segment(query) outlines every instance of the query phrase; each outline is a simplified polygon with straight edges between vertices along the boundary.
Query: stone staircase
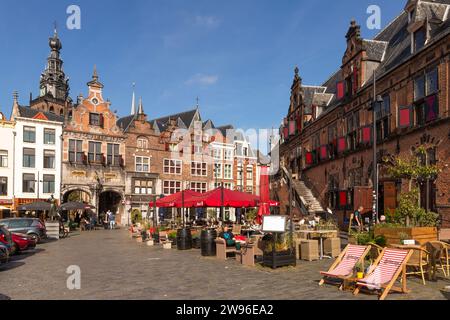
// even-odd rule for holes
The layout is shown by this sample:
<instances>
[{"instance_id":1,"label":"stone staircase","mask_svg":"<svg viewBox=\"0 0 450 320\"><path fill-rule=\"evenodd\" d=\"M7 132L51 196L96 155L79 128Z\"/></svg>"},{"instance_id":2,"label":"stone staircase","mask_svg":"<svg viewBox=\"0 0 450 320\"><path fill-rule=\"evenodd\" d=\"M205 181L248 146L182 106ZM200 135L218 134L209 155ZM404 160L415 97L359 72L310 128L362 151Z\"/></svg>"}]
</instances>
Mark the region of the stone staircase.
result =
<instances>
[{"instance_id":1,"label":"stone staircase","mask_svg":"<svg viewBox=\"0 0 450 320\"><path fill-rule=\"evenodd\" d=\"M311 190L307 187L303 181L299 180L293 179L293 185L295 190L301 199L309 213L311 215L319 214L325 212L325 210L317 199L313 194Z\"/></svg>"}]
</instances>

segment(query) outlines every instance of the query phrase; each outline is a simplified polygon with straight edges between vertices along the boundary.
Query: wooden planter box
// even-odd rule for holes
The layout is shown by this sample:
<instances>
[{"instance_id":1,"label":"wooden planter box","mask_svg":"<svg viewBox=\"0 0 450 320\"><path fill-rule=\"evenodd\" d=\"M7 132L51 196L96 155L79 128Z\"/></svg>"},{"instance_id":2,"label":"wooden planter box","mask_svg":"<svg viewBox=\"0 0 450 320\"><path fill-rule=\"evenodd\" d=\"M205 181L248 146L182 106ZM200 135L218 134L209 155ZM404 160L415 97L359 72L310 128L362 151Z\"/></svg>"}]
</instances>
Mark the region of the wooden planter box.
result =
<instances>
[{"instance_id":1,"label":"wooden planter box","mask_svg":"<svg viewBox=\"0 0 450 320\"><path fill-rule=\"evenodd\" d=\"M274 269L278 267L288 266L293 265L291 266L296 266L296 259L295 250L291 252L290 250L286 250L288 251L284 251L272 253L272 252L268 253L264 252L263 257L263 265L267 267L270 267Z\"/></svg>"},{"instance_id":2,"label":"wooden planter box","mask_svg":"<svg viewBox=\"0 0 450 320\"><path fill-rule=\"evenodd\" d=\"M430 241L438 241L438 233L437 228L433 227L412 227L394 228L382 227L380 228L375 228L374 234L375 236L382 235L386 237L387 245L396 244L401 244L400 236L402 233L407 234L409 239L414 239L422 245Z\"/></svg>"}]
</instances>

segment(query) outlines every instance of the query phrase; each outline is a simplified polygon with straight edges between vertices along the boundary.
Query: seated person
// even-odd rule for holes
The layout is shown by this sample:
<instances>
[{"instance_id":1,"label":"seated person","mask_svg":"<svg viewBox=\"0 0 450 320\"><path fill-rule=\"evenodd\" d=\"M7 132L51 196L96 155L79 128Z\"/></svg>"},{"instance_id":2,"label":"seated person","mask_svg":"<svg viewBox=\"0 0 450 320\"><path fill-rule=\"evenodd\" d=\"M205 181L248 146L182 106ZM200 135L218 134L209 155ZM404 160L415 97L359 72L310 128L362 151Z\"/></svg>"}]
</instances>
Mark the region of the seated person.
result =
<instances>
[{"instance_id":1,"label":"seated person","mask_svg":"<svg viewBox=\"0 0 450 320\"><path fill-rule=\"evenodd\" d=\"M91 224L89 220L90 219L86 217L82 219L83 223L85 227L85 230L92 230L92 228Z\"/></svg>"},{"instance_id":2,"label":"seated person","mask_svg":"<svg viewBox=\"0 0 450 320\"><path fill-rule=\"evenodd\" d=\"M224 225L223 230L219 235L219 237L225 239L226 245L230 247L233 246L235 246L235 242L233 233L230 231L229 230L227 226L225 226Z\"/></svg>"}]
</instances>

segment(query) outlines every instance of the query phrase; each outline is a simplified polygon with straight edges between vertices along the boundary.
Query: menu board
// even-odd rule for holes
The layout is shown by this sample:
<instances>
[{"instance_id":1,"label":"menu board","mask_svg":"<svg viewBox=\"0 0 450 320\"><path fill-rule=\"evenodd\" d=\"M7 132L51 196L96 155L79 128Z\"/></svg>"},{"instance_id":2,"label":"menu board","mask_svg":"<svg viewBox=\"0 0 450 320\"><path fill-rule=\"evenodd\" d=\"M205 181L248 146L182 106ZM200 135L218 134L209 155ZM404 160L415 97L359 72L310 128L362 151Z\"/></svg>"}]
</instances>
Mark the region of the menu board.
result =
<instances>
[{"instance_id":1,"label":"menu board","mask_svg":"<svg viewBox=\"0 0 450 320\"><path fill-rule=\"evenodd\" d=\"M282 233L286 231L286 217L284 216L275 216L271 215L273 216L263 216L263 224L262 228L263 232L278 232Z\"/></svg>"}]
</instances>

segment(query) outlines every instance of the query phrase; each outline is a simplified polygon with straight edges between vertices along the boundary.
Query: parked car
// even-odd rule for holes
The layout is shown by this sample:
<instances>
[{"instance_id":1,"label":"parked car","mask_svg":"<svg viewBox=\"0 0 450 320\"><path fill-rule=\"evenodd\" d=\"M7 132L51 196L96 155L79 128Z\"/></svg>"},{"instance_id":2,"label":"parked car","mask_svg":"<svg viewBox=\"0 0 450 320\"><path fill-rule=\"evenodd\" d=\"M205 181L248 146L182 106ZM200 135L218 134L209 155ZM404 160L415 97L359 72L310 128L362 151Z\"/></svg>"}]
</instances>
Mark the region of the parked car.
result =
<instances>
[{"instance_id":1,"label":"parked car","mask_svg":"<svg viewBox=\"0 0 450 320\"><path fill-rule=\"evenodd\" d=\"M11 236L14 243L16 247L18 252L24 251L28 249L29 243L28 237L32 237L31 236L23 235L25 234L12 233Z\"/></svg>"},{"instance_id":2,"label":"parked car","mask_svg":"<svg viewBox=\"0 0 450 320\"><path fill-rule=\"evenodd\" d=\"M9 252L8 247L4 245L4 244L0 242L0 265L3 264L7 263L9 260Z\"/></svg>"},{"instance_id":3,"label":"parked car","mask_svg":"<svg viewBox=\"0 0 450 320\"><path fill-rule=\"evenodd\" d=\"M9 218L0 220L0 225L4 225L10 231L16 233L26 234L31 236L35 238L38 244L42 239L47 238L45 225L39 219L35 218Z\"/></svg>"},{"instance_id":4,"label":"parked car","mask_svg":"<svg viewBox=\"0 0 450 320\"><path fill-rule=\"evenodd\" d=\"M0 243L7 247L10 256L16 253L17 247L12 240L11 232L4 226L2 225L0 225Z\"/></svg>"},{"instance_id":5,"label":"parked car","mask_svg":"<svg viewBox=\"0 0 450 320\"><path fill-rule=\"evenodd\" d=\"M36 246L37 242L36 238L30 235L17 233L13 233L13 238L15 234L17 236L18 236L22 238L22 240L26 240L27 242L27 249L34 249Z\"/></svg>"}]
</instances>

